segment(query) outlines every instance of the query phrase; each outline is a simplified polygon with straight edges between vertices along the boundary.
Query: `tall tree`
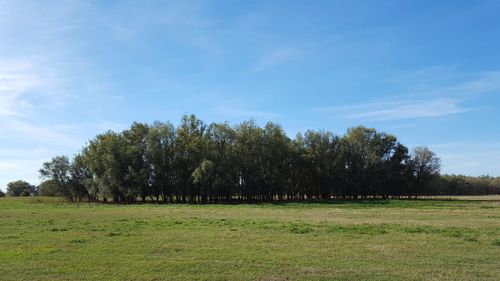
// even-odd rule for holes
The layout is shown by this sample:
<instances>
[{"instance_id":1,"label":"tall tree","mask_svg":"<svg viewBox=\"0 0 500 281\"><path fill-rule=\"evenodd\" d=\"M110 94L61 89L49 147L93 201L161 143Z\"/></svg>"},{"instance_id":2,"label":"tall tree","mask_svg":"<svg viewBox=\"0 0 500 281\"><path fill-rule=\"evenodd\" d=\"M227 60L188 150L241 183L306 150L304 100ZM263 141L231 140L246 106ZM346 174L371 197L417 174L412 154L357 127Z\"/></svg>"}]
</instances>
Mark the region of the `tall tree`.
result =
<instances>
[{"instance_id":1,"label":"tall tree","mask_svg":"<svg viewBox=\"0 0 500 281\"><path fill-rule=\"evenodd\" d=\"M176 192L179 196L182 202L191 201L195 201L198 194L193 185L191 176L193 172L205 158L207 142L206 131L207 127L205 123L193 114L183 116L180 124L176 130L176 148L175 165L177 172Z\"/></svg>"},{"instance_id":2,"label":"tall tree","mask_svg":"<svg viewBox=\"0 0 500 281\"><path fill-rule=\"evenodd\" d=\"M73 189L73 187L71 184L71 173L70 175L71 166L69 160L67 156L56 156L50 161L43 163L43 167L39 171L42 178L52 180L57 184L60 193L66 198L71 201L74 201L76 193Z\"/></svg>"},{"instance_id":3,"label":"tall tree","mask_svg":"<svg viewBox=\"0 0 500 281\"><path fill-rule=\"evenodd\" d=\"M418 147L413 150L412 164L414 180L413 187L413 195L415 196L425 194L430 192L431 184L439 175L441 165L440 158L433 152L426 147Z\"/></svg>"},{"instance_id":4,"label":"tall tree","mask_svg":"<svg viewBox=\"0 0 500 281\"><path fill-rule=\"evenodd\" d=\"M137 196L140 196L143 202L144 202L147 196L151 194L151 186L149 180L149 169L146 154L147 138L149 126L145 124L134 122L129 129L126 130L121 134L124 141L124 147L123 156L126 162L126 172L124 176L125 189L127 190L127 202L133 202Z\"/></svg>"},{"instance_id":5,"label":"tall tree","mask_svg":"<svg viewBox=\"0 0 500 281\"><path fill-rule=\"evenodd\" d=\"M263 134L262 129L257 126L254 121L245 121L236 126L235 131L236 135L235 148L235 154L237 158L238 168L238 194L241 198L249 201L256 200L262 200L264 176L262 172L263 152Z\"/></svg>"},{"instance_id":6,"label":"tall tree","mask_svg":"<svg viewBox=\"0 0 500 281\"><path fill-rule=\"evenodd\" d=\"M125 180L125 176L128 172L128 160L126 156L126 143L122 136L112 131L107 132L99 135L88 143L90 144L87 147L86 162L90 171L93 175L99 187L99 193L106 201L109 197L115 202L126 202L132 195L128 189Z\"/></svg>"},{"instance_id":7,"label":"tall tree","mask_svg":"<svg viewBox=\"0 0 500 281\"><path fill-rule=\"evenodd\" d=\"M265 126L262 132L262 156L261 171L263 179L262 184L263 197L267 200L272 200L275 195L281 200L284 196L287 182L286 179L288 176L290 161L290 154L288 150L290 147L290 140L286 135L281 126L272 122L268 122Z\"/></svg>"},{"instance_id":8,"label":"tall tree","mask_svg":"<svg viewBox=\"0 0 500 281\"><path fill-rule=\"evenodd\" d=\"M78 154L74 156L74 157L70 165L70 183L72 190L74 198L81 201L86 198L90 201L96 201L96 185L93 178L89 168L86 163L84 154Z\"/></svg>"},{"instance_id":9,"label":"tall tree","mask_svg":"<svg viewBox=\"0 0 500 281\"><path fill-rule=\"evenodd\" d=\"M192 178L194 185L198 186L198 193L201 198L201 202L208 203L210 202L211 196L213 192L212 188L214 180L214 163L209 160L203 160L198 167L194 170L192 174Z\"/></svg>"},{"instance_id":10,"label":"tall tree","mask_svg":"<svg viewBox=\"0 0 500 281\"><path fill-rule=\"evenodd\" d=\"M214 162L214 172L213 195L218 199L230 200L235 193L238 193L237 189L239 176L238 171L238 162L236 161L235 150L236 132L226 123L212 123L208 128L207 134L208 136L208 148L207 158Z\"/></svg>"},{"instance_id":11,"label":"tall tree","mask_svg":"<svg viewBox=\"0 0 500 281\"><path fill-rule=\"evenodd\" d=\"M175 181L174 167L175 153L175 130L172 124L170 123L155 122L149 129L146 139L146 145L145 149L147 165L149 169L149 179L151 186L151 195L155 197L158 202L162 195L162 197L165 202L172 200L173 194L173 188Z\"/></svg>"}]
</instances>

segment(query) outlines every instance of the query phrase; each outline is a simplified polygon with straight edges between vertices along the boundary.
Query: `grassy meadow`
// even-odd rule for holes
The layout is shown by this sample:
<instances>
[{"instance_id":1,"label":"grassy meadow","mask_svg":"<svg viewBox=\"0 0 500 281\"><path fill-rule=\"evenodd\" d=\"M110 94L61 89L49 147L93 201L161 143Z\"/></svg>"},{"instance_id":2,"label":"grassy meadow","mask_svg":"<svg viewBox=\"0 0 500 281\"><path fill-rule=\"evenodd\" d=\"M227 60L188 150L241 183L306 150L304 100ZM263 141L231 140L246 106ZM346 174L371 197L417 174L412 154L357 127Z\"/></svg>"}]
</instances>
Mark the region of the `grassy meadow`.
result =
<instances>
[{"instance_id":1,"label":"grassy meadow","mask_svg":"<svg viewBox=\"0 0 500 281\"><path fill-rule=\"evenodd\" d=\"M305 203L214 205L106 205L82 203L67 203L58 198L0 198L0 280L500 280L500 196L477 199L468 197L454 199L366 201L335 201L327 203Z\"/></svg>"}]
</instances>

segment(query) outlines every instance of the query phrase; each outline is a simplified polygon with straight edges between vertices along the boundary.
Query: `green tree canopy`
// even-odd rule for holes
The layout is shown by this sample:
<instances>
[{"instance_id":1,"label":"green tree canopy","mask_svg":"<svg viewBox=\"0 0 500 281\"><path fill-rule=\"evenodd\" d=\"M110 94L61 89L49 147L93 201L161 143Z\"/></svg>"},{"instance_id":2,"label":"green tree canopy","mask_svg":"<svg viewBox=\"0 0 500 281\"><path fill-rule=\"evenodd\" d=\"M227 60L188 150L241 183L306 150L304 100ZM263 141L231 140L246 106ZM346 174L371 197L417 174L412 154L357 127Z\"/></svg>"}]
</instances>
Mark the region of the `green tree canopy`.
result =
<instances>
[{"instance_id":1,"label":"green tree canopy","mask_svg":"<svg viewBox=\"0 0 500 281\"><path fill-rule=\"evenodd\" d=\"M174 127L170 122L135 123L121 132L108 131L95 137L76 155L70 160L67 156L59 156L43 164L40 174L58 188L51 194L60 194L69 200L108 201L123 203L151 200L167 202L212 202L236 200L255 201L345 198L383 198L441 194L449 192L470 193L495 193L500 182L497 178L440 177L440 159L426 147L418 147L411 151L397 140L396 136L361 126L350 128L342 136L323 130L307 130L304 134L299 133L292 141L278 123L268 122L261 128L253 119L232 126L227 123L213 123L208 125L194 115L185 115L178 126Z\"/></svg>"},{"instance_id":2,"label":"green tree canopy","mask_svg":"<svg viewBox=\"0 0 500 281\"><path fill-rule=\"evenodd\" d=\"M25 196L36 195L37 191L36 187L25 181L21 180L16 180L18 181L9 182L7 185L7 194L10 196Z\"/></svg>"},{"instance_id":3,"label":"green tree canopy","mask_svg":"<svg viewBox=\"0 0 500 281\"><path fill-rule=\"evenodd\" d=\"M45 180L40 183L37 188L40 196L62 196L62 194L60 191L59 187L55 181L53 180Z\"/></svg>"}]
</instances>

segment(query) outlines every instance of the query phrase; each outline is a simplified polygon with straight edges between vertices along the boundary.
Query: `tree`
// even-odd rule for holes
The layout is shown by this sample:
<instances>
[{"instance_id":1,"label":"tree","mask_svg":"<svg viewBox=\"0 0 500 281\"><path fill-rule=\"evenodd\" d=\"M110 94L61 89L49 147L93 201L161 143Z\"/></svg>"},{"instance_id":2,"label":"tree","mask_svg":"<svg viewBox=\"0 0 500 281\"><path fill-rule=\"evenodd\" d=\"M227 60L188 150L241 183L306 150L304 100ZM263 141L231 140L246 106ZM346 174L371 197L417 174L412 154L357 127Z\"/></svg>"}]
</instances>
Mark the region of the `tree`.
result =
<instances>
[{"instance_id":1,"label":"tree","mask_svg":"<svg viewBox=\"0 0 500 281\"><path fill-rule=\"evenodd\" d=\"M264 179L262 171L263 167L262 163L264 154L263 149L263 130L257 126L254 121L245 121L236 126L235 131L235 151L238 174L238 184L236 196L249 201L258 200L263 200L262 195L264 193L262 189Z\"/></svg>"},{"instance_id":2,"label":"tree","mask_svg":"<svg viewBox=\"0 0 500 281\"><path fill-rule=\"evenodd\" d=\"M95 200L96 194L96 186L89 168L86 163L85 154L85 150L80 154L75 155L71 163L69 172L71 177L70 180L70 187L73 194L74 199L81 201L85 198L87 198L89 202Z\"/></svg>"},{"instance_id":3,"label":"tree","mask_svg":"<svg viewBox=\"0 0 500 281\"><path fill-rule=\"evenodd\" d=\"M133 203L139 198L167 202L178 202L203 203L230 200L262 201L300 199L363 198L384 198L430 194L440 194L453 192L463 194L488 194L499 192L500 179L486 176L473 178L463 176L439 177L440 160L436 155L426 148L415 148L410 156L408 149L393 135L361 126L350 128L342 137L323 130L300 133L291 141L279 124L269 122L261 128L252 120L242 122L232 127L227 123L213 123L208 126L193 114L183 116L181 122L176 128L169 122L155 122L151 125L135 122L127 129L121 132L108 131L95 137L70 162L67 157L59 156L46 163L40 171L42 177L51 180L42 186L51 194L60 194L71 200L111 200L117 203ZM57 186L56 191L50 192L50 186Z\"/></svg>"},{"instance_id":4,"label":"tree","mask_svg":"<svg viewBox=\"0 0 500 281\"><path fill-rule=\"evenodd\" d=\"M31 193L27 190L23 190L21 194L19 195L22 197L27 197L32 195L32 193Z\"/></svg>"},{"instance_id":5,"label":"tree","mask_svg":"<svg viewBox=\"0 0 500 281\"><path fill-rule=\"evenodd\" d=\"M5 193L1 190L0 191L0 197L5 197Z\"/></svg>"},{"instance_id":6,"label":"tree","mask_svg":"<svg viewBox=\"0 0 500 281\"><path fill-rule=\"evenodd\" d=\"M411 174L409 167L410 158L407 148L398 142L395 136L381 132L377 132L374 128L358 127L350 128L340 141L337 155L337 163L336 167L341 196L348 196L356 198L358 195L364 198L371 196L386 198L390 196L401 196L407 185L407 180Z\"/></svg>"},{"instance_id":7,"label":"tree","mask_svg":"<svg viewBox=\"0 0 500 281\"><path fill-rule=\"evenodd\" d=\"M408 194L410 185L412 180L412 176L411 157L409 154L408 148L401 144L397 143L394 148L394 150L391 155L386 166L386 173L388 176L386 179L386 188L384 189L386 198L388 195L399 197L403 195Z\"/></svg>"},{"instance_id":8,"label":"tree","mask_svg":"<svg viewBox=\"0 0 500 281\"><path fill-rule=\"evenodd\" d=\"M58 188L58 192L70 201L74 201L75 197L75 193L71 185L71 179L70 170L71 168L69 160L67 156L56 156L50 161L43 163L43 167L39 171L42 178L52 180L54 181Z\"/></svg>"},{"instance_id":9,"label":"tree","mask_svg":"<svg viewBox=\"0 0 500 281\"><path fill-rule=\"evenodd\" d=\"M286 135L281 126L275 123L268 122L265 126L262 132L262 158L261 169L263 180L262 185L263 197L267 200L272 200L275 195L280 199L284 198L284 193L286 188L290 162L290 154L288 150L290 147L290 140Z\"/></svg>"},{"instance_id":10,"label":"tree","mask_svg":"<svg viewBox=\"0 0 500 281\"><path fill-rule=\"evenodd\" d=\"M18 181L9 182L7 185L7 194L10 196L25 196L36 195L36 191L37 191L35 186L28 183L28 182L21 180L16 180Z\"/></svg>"},{"instance_id":11,"label":"tree","mask_svg":"<svg viewBox=\"0 0 500 281\"><path fill-rule=\"evenodd\" d=\"M149 169L149 179L151 187L150 196L155 196L158 202L161 195L164 201L166 202L173 199L173 188L175 180L174 168L175 154L175 143L176 139L175 130L172 124L170 123L155 122L149 129L145 142L145 154L147 165Z\"/></svg>"},{"instance_id":12,"label":"tree","mask_svg":"<svg viewBox=\"0 0 500 281\"><path fill-rule=\"evenodd\" d=\"M316 131L308 130L303 137L304 151L304 155L307 162L306 169L308 184L307 182L308 189L307 196L310 198L317 198L328 199L333 192L333 187L332 185L336 171L333 170L335 166L336 160L337 148L334 143L338 141L338 138L333 135L333 133L326 131Z\"/></svg>"},{"instance_id":13,"label":"tree","mask_svg":"<svg viewBox=\"0 0 500 281\"><path fill-rule=\"evenodd\" d=\"M57 184L54 180L45 180L38 185L37 189L40 196L62 196L62 195Z\"/></svg>"},{"instance_id":14,"label":"tree","mask_svg":"<svg viewBox=\"0 0 500 281\"><path fill-rule=\"evenodd\" d=\"M230 200L232 196L238 193L238 181L239 177L238 170L238 163L236 159L235 150L236 132L226 123L213 123L208 127L207 134L207 158L214 162L214 181L212 185L212 191L214 196L216 196L216 200L224 198L226 200Z\"/></svg>"},{"instance_id":15,"label":"tree","mask_svg":"<svg viewBox=\"0 0 500 281\"><path fill-rule=\"evenodd\" d=\"M108 131L95 137L89 144L86 149L86 164L90 172L98 185L99 195L106 199L111 198L115 203L125 202L135 194L130 194L130 190L126 188L125 176L128 172L128 161L126 153L126 142L122 136L112 131Z\"/></svg>"},{"instance_id":16,"label":"tree","mask_svg":"<svg viewBox=\"0 0 500 281\"><path fill-rule=\"evenodd\" d=\"M131 202L135 201L136 196L141 196L143 203L147 196L151 193L149 181L149 168L146 159L146 143L149 127L147 124L145 124L134 122L129 129L124 131L122 134L125 144L124 159L125 157L127 167L125 175L125 187L127 191L127 201Z\"/></svg>"},{"instance_id":17,"label":"tree","mask_svg":"<svg viewBox=\"0 0 500 281\"><path fill-rule=\"evenodd\" d=\"M355 198L359 196L365 198L371 193L373 193L374 177L374 172L375 164L379 159L375 150L375 144L380 136L375 129L360 126L348 129L347 133L342 138L342 154L345 170L345 190L348 195Z\"/></svg>"},{"instance_id":18,"label":"tree","mask_svg":"<svg viewBox=\"0 0 500 281\"><path fill-rule=\"evenodd\" d=\"M194 171L205 158L207 143L207 137L206 133L207 127L205 123L199 119L193 114L183 116L180 125L176 128L175 157L175 164L174 164L176 176L175 192L182 202L189 202L196 201L199 194L194 188L192 180L192 174Z\"/></svg>"},{"instance_id":19,"label":"tree","mask_svg":"<svg viewBox=\"0 0 500 281\"><path fill-rule=\"evenodd\" d=\"M430 150L426 147L418 147L413 150L412 157L412 166L414 179L413 188L413 195L415 196L427 193L430 193L430 185L439 175L441 165L440 160L435 153Z\"/></svg>"},{"instance_id":20,"label":"tree","mask_svg":"<svg viewBox=\"0 0 500 281\"><path fill-rule=\"evenodd\" d=\"M209 160L203 160L197 168L193 172L191 176L194 184L199 186L199 194L201 198L201 202L209 203L212 193L212 185L214 181L214 163Z\"/></svg>"},{"instance_id":21,"label":"tree","mask_svg":"<svg viewBox=\"0 0 500 281\"><path fill-rule=\"evenodd\" d=\"M295 199L304 199L307 192L307 189L310 185L310 179L308 167L309 163L306 157L306 150L305 143L303 135L299 132L294 139L290 142L290 181L287 192L288 197Z\"/></svg>"}]
</instances>

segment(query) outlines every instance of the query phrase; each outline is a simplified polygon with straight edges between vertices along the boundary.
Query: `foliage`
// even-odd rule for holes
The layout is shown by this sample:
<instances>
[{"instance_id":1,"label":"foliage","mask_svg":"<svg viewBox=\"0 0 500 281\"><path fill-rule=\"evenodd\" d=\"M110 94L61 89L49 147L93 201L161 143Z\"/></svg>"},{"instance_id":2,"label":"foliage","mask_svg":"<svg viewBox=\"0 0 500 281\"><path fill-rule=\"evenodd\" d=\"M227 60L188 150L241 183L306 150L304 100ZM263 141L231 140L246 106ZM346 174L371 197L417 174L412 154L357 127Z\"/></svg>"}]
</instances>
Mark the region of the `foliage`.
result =
<instances>
[{"instance_id":1,"label":"foliage","mask_svg":"<svg viewBox=\"0 0 500 281\"><path fill-rule=\"evenodd\" d=\"M37 189L40 196L62 196L62 195L59 190L59 188L55 181L51 180L45 180L38 185Z\"/></svg>"},{"instance_id":2,"label":"foliage","mask_svg":"<svg viewBox=\"0 0 500 281\"><path fill-rule=\"evenodd\" d=\"M40 171L43 177L53 180L59 188L59 192L69 200L108 201L123 203L151 200L167 202L209 203L234 200L254 202L259 201L346 198L364 198L415 197L425 195L448 194L447 182L440 180L440 159L426 147L417 147L411 152L392 135L362 126L351 128L342 136L324 130L317 131L309 130L290 139L279 124L269 122L262 128L253 121L245 121L234 126L223 123L206 124L194 115L184 115L176 129L171 123L155 122L151 125L136 122L122 132L108 131L95 137L70 161L66 156L59 156L46 163ZM475 190L480 193L487 190L482 188Z\"/></svg>"},{"instance_id":3,"label":"foliage","mask_svg":"<svg viewBox=\"0 0 500 281\"><path fill-rule=\"evenodd\" d=\"M43 163L43 167L39 170L41 177L52 180L57 186L60 193L69 200L73 202L74 198L73 185L71 185L72 178L70 173L71 165L67 156L56 156L51 161Z\"/></svg>"},{"instance_id":4,"label":"foliage","mask_svg":"<svg viewBox=\"0 0 500 281\"><path fill-rule=\"evenodd\" d=\"M7 185L7 194L10 196L25 196L36 195L37 191L36 187L25 181L21 180L16 180L18 181L9 182Z\"/></svg>"},{"instance_id":5,"label":"foliage","mask_svg":"<svg viewBox=\"0 0 500 281\"><path fill-rule=\"evenodd\" d=\"M485 195L500 194L500 177L483 176L475 177L460 175L443 175L434 182L435 186L435 194L442 195Z\"/></svg>"}]
</instances>

